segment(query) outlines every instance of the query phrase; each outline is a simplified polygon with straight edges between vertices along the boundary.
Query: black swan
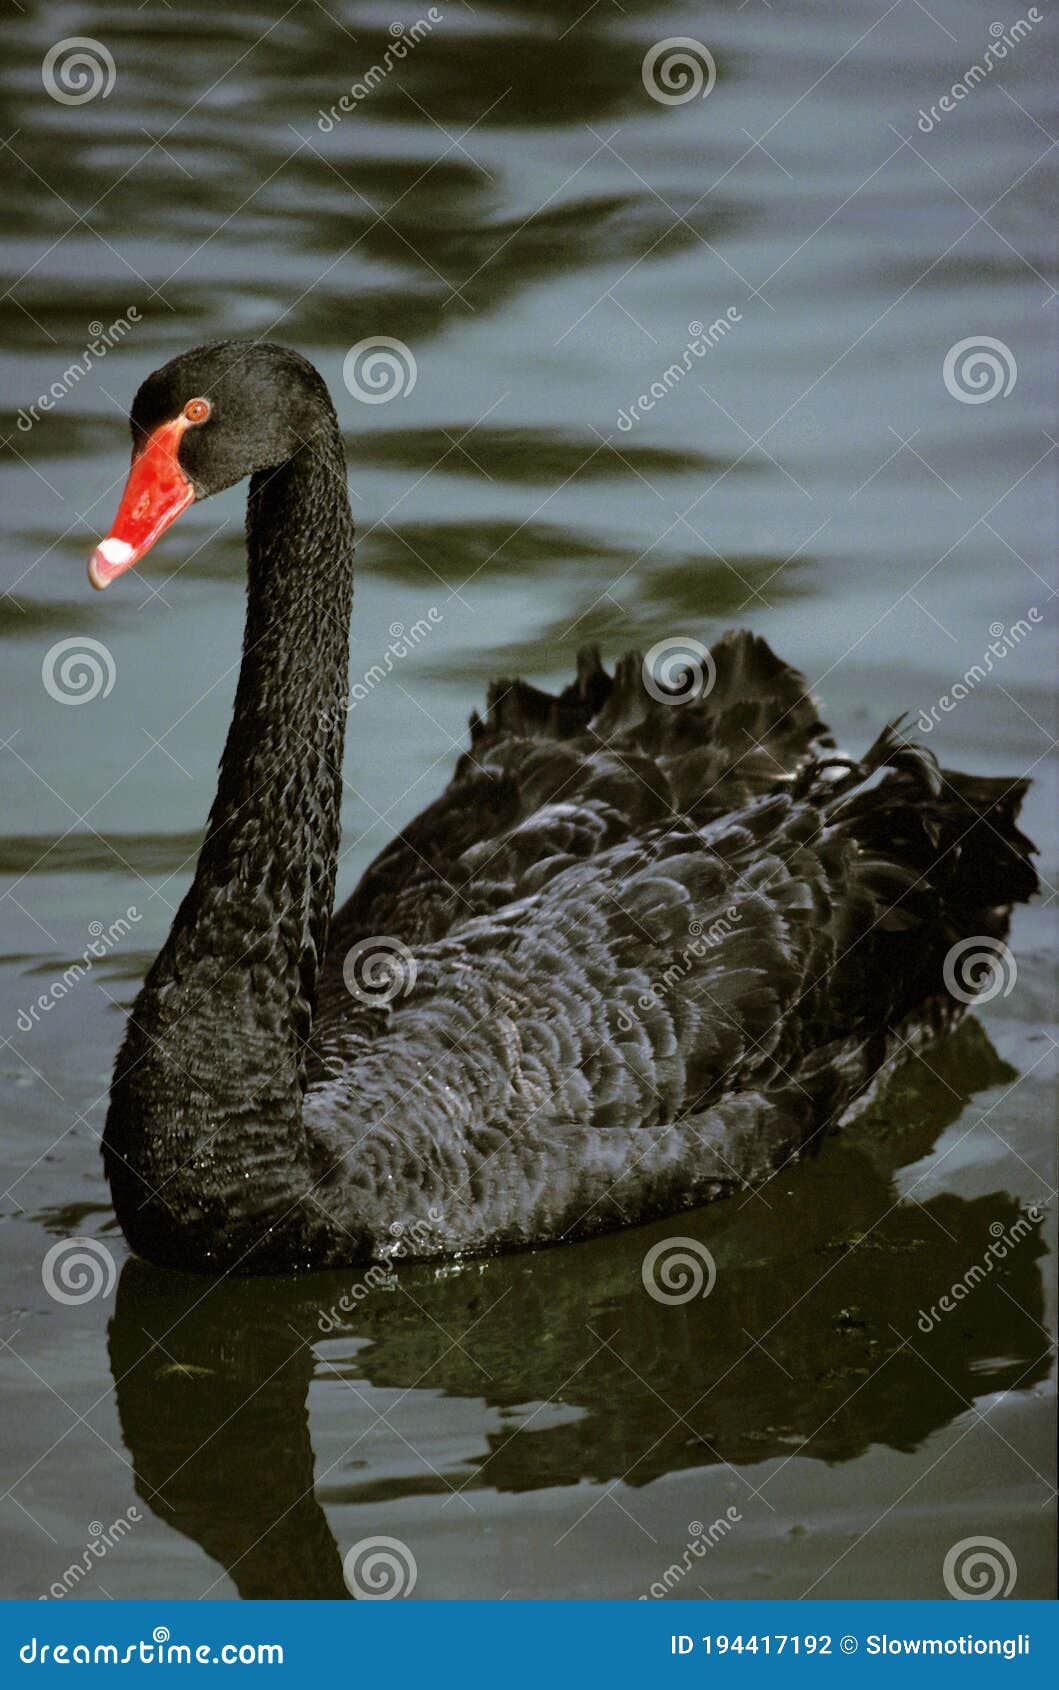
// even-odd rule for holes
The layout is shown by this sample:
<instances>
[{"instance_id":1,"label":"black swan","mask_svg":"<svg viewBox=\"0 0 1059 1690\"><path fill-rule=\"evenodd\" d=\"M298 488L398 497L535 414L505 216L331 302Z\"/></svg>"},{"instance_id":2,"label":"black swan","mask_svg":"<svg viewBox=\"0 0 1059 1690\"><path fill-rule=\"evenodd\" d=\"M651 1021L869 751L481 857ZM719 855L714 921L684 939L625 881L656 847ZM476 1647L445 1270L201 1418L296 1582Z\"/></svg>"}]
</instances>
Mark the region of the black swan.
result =
<instances>
[{"instance_id":1,"label":"black swan","mask_svg":"<svg viewBox=\"0 0 1059 1690\"><path fill-rule=\"evenodd\" d=\"M518 680L496 683L447 790L384 849L334 916L353 572L353 532L341 436L325 383L306 360L280 345L230 341L190 350L148 377L133 401L133 464L115 523L88 565L99 589L140 559L183 508L247 477L248 614L234 712L195 877L131 1013L115 1069L103 1153L118 1219L133 1250L162 1265L208 1272L273 1272L362 1263L394 1253L433 1257L573 1239L676 1212L764 1179L848 1116L903 1047L948 1027L971 994L951 991L946 960L963 939L1001 940L1012 904L1033 895L1032 847L1014 825L1027 782L947 773L890 725L857 764L837 757L802 678L749 633L726 634L705 660L703 675L659 684L632 652L608 675L594 650L579 654L577 678L555 697Z\"/></svg>"}]
</instances>

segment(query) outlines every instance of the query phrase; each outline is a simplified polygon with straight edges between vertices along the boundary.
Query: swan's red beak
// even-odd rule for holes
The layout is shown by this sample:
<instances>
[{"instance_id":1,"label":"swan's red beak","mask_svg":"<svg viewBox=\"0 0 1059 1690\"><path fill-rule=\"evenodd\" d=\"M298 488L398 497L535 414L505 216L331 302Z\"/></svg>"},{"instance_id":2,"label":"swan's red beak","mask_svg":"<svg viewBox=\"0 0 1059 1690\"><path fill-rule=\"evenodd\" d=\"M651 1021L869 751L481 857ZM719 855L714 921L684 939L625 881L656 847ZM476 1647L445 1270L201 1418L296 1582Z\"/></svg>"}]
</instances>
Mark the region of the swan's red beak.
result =
<instances>
[{"instance_id":1,"label":"swan's red beak","mask_svg":"<svg viewBox=\"0 0 1059 1690\"><path fill-rule=\"evenodd\" d=\"M195 489L180 465L178 457L179 442L188 423L184 415L156 427L135 454L119 508L109 534L97 546L88 563L88 577L92 587L101 590L139 560L195 497Z\"/></svg>"}]
</instances>

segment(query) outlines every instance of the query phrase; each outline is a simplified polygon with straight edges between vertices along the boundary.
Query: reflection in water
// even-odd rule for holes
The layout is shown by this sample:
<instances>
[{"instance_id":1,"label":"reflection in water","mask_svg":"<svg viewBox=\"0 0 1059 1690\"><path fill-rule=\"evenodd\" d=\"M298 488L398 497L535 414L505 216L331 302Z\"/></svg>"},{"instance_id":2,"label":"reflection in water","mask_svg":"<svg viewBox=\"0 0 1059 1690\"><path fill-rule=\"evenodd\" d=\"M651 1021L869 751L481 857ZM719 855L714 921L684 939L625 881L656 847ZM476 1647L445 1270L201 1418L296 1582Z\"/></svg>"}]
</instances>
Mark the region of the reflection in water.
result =
<instances>
[{"instance_id":1,"label":"reflection in water","mask_svg":"<svg viewBox=\"0 0 1059 1690\"><path fill-rule=\"evenodd\" d=\"M1029 1387L1046 1374L1038 1323L1043 1311L1036 1230L929 1334L917 1324L921 1311L962 1278L1022 1212L1007 1194L964 1200L947 1193L922 1203L899 1201L895 1176L929 1149L974 1091L1012 1079L976 1023L967 1023L931 1060L931 1072L917 1060L892 1083L884 1100L814 1161L777 1180L758 1198L736 1199L681 1218L679 1231L706 1244L718 1262L716 1286L708 1299L662 1305L646 1294L640 1270L650 1245L674 1233L673 1221L591 1243L467 1263L461 1271L407 1265L359 1302L351 1298L352 1276L208 1283L129 1262L122 1275L109 1344L122 1430L132 1454L138 1495L228 1571L243 1597L344 1597L340 1552L314 1489L314 1457L306 1403L322 1334L334 1334L336 1300L345 1295L354 1312L336 1317L339 1341L327 1338L324 1377L333 1381L326 1412L349 1419L340 1435L348 1456L375 1416L353 1425L375 1387L398 1391L387 1419L400 1427L400 1401L422 1390L485 1403L507 1414L469 1474L390 1480L352 1460L327 1480L327 1501L378 1504L378 1531L387 1531L385 1504L459 1483L509 1492L619 1479L633 1485L720 1462L742 1467L796 1454L832 1463L860 1456L872 1443L910 1451L984 1392Z\"/></svg>"},{"instance_id":2,"label":"reflection in water","mask_svg":"<svg viewBox=\"0 0 1059 1690\"><path fill-rule=\"evenodd\" d=\"M441 8L445 21L330 130L316 121L393 43L390 14L344 0L128 6L41 0L5 13L5 273L0 328L13 355L0 448L6 540L0 572L0 733L4 779L2 1032L85 944L90 922L136 904L147 922L2 1063L17 1087L4 1124L14 1203L58 1237L115 1238L97 1144L121 1014L165 934L197 851L228 718L243 614L242 494L200 511L112 597L85 596L84 567L129 448L126 403L141 378L187 344L230 335L274 337L301 348L327 375L347 441L359 534L354 676L381 658L394 626L444 612L401 673L357 708L347 770L342 898L386 839L442 787L469 711L499 673L565 685L579 645L598 639L607 657L679 632L710 641L728 625L750 624L808 674L846 748L860 750L883 719L938 698L981 657L993 618L1012 626L1043 589L1049 411L1044 223L1054 91L1043 32L927 138L914 120L963 69L967 0L885 10L886 0L788 0L784 7L517 0ZM762 1195L672 1224L707 1241L721 1271L708 1301L662 1308L641 1290L640 1262L659 1230L434 1273L404 1266L328 1336L318 1321L350 1281L204 1286L129 1266L110 1336L120 1411L143 1495L212 1561L163 1532L138 1538L127 1594L195 1595L226 1566L245 1593L339 1595L351 1513L381 1533L418 1508L416 1543L454 1567L453 1590L474 1589L481 1523L445 1501L448 1483L502 1492L495 1505L533 1574L531 1594L562 1593L549 1515L578 1499L531 1489L688 1473L674 1490L728 1485L727 1458L761 1484L804 1443L814 1490L824 1461L846 1461L827 1502L862 1527L893 1450L913 1447L982 1391L1036 1380L1037 1244L1021 1244L1003 1282L1025 1315L991 1281L927 1336L915 1314L980 1258L1008 1200L938 1198L893 1209L895 1171L928 1150L958 1104L919 1064L884 1112ZM1028 1076L1005 1105L1005 1147L961 1121L931 1189L1050 1188L1051 1134L1038 1040L1050 1019L1043 908L1020 923L1018 991L983 1010ZM954 766L1044 774L1051 650L1035 639L948 718L936 746ZM94 1303L65 1326L40 1285L41 1232L21 1218L8 1228L40 1374L70 1403L102 1392ZM61 1418L33 1480L53 1485L52 1536L76 1546L101 1504L99 1445L81 1460ZM41 661L55 641L82 633L107 644L119 670L114 694L80 711L41 698ZM941 380L946 349L983 327L1018 355L1018 387L1001 403L960 406ZM661 33L700 37L718 62L712 95L671 109L646 96L640 64ZM111 97L63 107L42 88L43 55L72 29L107 45L119 72ZM350 345L378 333L405 340L420 368L413 393L365 408L341 379ZM925 1566L914 1495L892 1514L899 1554L866 1535L850 1588L907 1595ZM1026 1446L973 1477L972 1501L995 1530L1021 1503L1026 1458L1046 1468L1052 1420L1027 1403ZM734 305L740 322L631 429L617 418L682 356L693 319L710 323ZM612 1545L593 1514L593 1591L643 1588L654 1575L648 1536ZM104 326L137 308L137 328L27 430L16 422ZM791 1567L790 1544L779 1528L729 1546L730 1590L745 1596ZM936 1065L961 1096L1003 1076L970 1029ZM53 1544L13 1507L26 1594L51 1584ZM938 1527L963 1536L967 1468L936 1467ZM689 1516L661 1485L648 1501L680 1531ZM1047 833L1047 787L1035 785L1026 832ZM66 1410L40 1386L30 1431ZM883 1500L935 1467L928 1447Z\"/></svg>"},{"instance_id":3,"label":"reflection in water","mask_svg":"<svg viewBox=\"0 0 1059 1690\"><path fill-rule=\"evenodd\" d=\"M178 21L108 10L95 24L122 66L123 114L142 154L140 116L172 137L146 153L151 191L167 208L158 243L166 280L163 296L185 345L197 326L230 324L233 276L218 278L190 259L222 229L243 310L269 325L283 311L283 336L300 345L349 345L350 273L357 274L355 313L362 322L391 322L418 345L448 328L453 300L469 313L494 311L530 286L606 264L620 271L650 253L654 261L730 239L742 217L737 206L693 175L659 196L616 161L609 184L587 191L569 167L528 204L498 186L490 136L643 114L641 59L655 38L655 6L622 6L622 31L586 15L575 30L563 6L539 5L540 25L525 20L526 4L501 6L505 24L442 28L372 93L370 104L328 128L318 123L361 70L393 45L388 26L357 18L355 35L321 6L282 30L263 22L259 0L232 0L221 23L216 8L191 0ZM19 102L19 118L33 126L33 167L18 153L6 157L19 189L9 197L8 229L44 245L68 231L69 206L38 184L62 181L73 203L93 206L92 232L125 246L144 219L144 176L140 168L117 171L101 194L98 151L113 140L113 111L94 101L78 109L76 132L58 114ZM21 344L67 344L70 292L37 277L34 322L0 299L0 317ZM201 58L186 51L190 37L215 54L218 71L237 60L254 124L224 122L223 96L190 124L187 113L205 101ZM78 319L114 316L114 288L79 277ZM38 76L39 44L27 29L13 47L19 67ZM398 125L414 137L364 146L360 137L368 119L383 132ZM158 296L140 288L130 262L122 278L149 318ZM433 142L448 124L468 132L466 142L439 150ZM586 128L583 157L605 148ZM638 9L644 14L638 34L627 26ZM243 31L230 32L232 13L242 14ZM263 276L258 256L264 244L269 262ZM321 265L321 244L335 257Z\"/></svg>"},{"instance_id":4,"label":"reflection in water","mask_svg":"<svg viewBox=\"0 0 1059 1690\"><path fill-rule=\"evenodd\" d=\"M124 1437L134 1457L137 1491L161 1519L187 1535L232 1574L242 1597L341 1598L347 1594L336 1544L313 1490L313 1459L306 1401L314 1354L287 1326L300 1303L281 1291L238 1309L213 1293L193 1312L204 1285L184 1282L176 1292L145 1264L130 1260L123 1273L109 1342ZM174 1320L180 1325L155 1348Z\"/></svg>"}]
</instances>

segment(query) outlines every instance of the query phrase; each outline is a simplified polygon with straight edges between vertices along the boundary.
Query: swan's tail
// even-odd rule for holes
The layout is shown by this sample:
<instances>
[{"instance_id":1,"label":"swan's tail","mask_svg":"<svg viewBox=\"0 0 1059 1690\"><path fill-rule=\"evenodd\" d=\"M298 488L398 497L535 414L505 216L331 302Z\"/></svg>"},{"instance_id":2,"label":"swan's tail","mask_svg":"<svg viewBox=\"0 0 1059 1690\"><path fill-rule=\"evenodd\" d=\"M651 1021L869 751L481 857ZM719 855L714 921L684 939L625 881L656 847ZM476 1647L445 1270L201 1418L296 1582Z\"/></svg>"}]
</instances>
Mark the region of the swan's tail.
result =
<instances>
[{"instance_id":1,"label":"swan's tail","mask_svg":"<svg viewBox=\"0 0 1059 1690\"><path fill-rule=\"evenodd\" d=\"M1006 995L1017 971L1006 940L1012 906L1030 900L1039 884L1031 859L1036 849L1017 826L1017 817L1030 781L1020 778L974 776L941 768L930 751L903 738L900 721L885 728L866 755L835 778L837 759L823 759L803 774L801 785L822 810L821 854L847 863L846 898L833 914L834 994L856 1021L859 1004L865 1023L882 1018L889 1026L935 1002L953 1016L993 984Z\"/></svg>"},{"instance_id":2,"label":"swan's tail","mask_svg":"<svg viewBox=\"0 0 1059 1690\"><path fill-rule=\"evenodd\" d=\"M1030 781L1024 778L974 776L941 768L931 751L903 736L901 718L885 728L862 760L848 764L845 776L822 790L817 781L836 760L824 759L807 768L801 782L816 793L832 828L852 831L864 851L893 851L897 841L908 866L929 882L932 892L942 894L966 911L1005 908L1033 897L1039 882L1030 860L1036 849L1016 825Z\"/></svg>"}]
</instances>

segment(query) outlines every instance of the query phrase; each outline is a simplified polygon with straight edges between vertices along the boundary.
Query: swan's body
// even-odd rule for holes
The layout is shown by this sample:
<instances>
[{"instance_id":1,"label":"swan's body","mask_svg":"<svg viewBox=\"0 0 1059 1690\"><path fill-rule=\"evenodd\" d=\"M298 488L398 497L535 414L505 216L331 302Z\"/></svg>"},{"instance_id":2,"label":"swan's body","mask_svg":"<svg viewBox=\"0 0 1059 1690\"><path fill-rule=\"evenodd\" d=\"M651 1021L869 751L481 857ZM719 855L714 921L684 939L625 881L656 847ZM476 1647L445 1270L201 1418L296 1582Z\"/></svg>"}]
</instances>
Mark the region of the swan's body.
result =
<instances>
[{"instance_id":1,"label":"swan's body","mask_svg":"<svg viewBox=\"0 0 1059 1690\"><path fill-rule=\"evenodd\" d=\"M1010 905L1035 890L1027 843L1014 826L1025 783L940 774L931 758L885 731L859 767L823 769L829 743L800 677L751 635L727 636L713 653L717 679L706 695L681 704L651 695L634 653L610 676L585 652L575 682L556 699L520 683L499 683L448 790L383 852L333 920L352 577L352 534L340 437L327 394L312 368L283 348L226 343L187 354L150 378L134 403L134 480L149 448L172 453L158 473L168 511L252 473L248 518L249 605L243 663L218 789L194 882L134 1008L117 1066L105 1136L106 1167L122 1229L140 1254L185 1269L247 1271L333 1266L392 1254L441 1255L568 1239L679 1210L765 1177L840 1120L907 1040L944 1026L963 1006L944 987L943 959L965 936L1001 937ZM145 540L132 526L103 543L91 565L97 586L129 565L172 518L166 512ZM395 956L387 988L373 952ZM144 489L130 480L131 509L142 514Z\"/></svg>"}]
</instances>

